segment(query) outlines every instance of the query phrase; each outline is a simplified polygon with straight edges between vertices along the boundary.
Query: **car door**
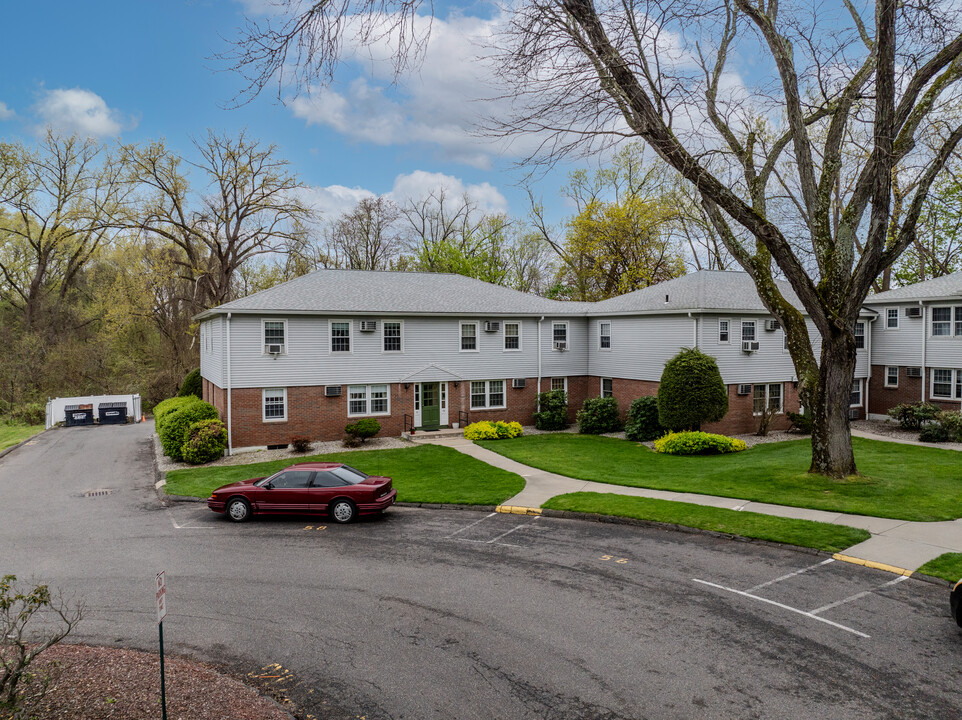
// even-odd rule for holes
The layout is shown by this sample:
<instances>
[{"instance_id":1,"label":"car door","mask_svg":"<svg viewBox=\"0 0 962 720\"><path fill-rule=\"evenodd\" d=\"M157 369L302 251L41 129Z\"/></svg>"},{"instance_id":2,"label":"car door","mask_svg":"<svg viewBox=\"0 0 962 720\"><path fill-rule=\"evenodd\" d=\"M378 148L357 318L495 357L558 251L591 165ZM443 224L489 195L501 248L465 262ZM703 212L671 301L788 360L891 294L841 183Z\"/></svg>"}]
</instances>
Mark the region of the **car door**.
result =
<instances>
[{"instance_id":1,"label":"car door","mask_svg":"<svg viewBox=\"0 0 962 720\"><path fill-rule=\"evenodd\" d=\"M316 473L305 470L290 470L280 473L271 480L269 486L264 487L263 498L259 508L261 512L278 514L293 513L310 513L311 496L310 492L312 476Z\"/></svg>"},{"instance_id":2,"label":"car door","mask_svg":"<svg viewBox=\"0 0 962 720\"><path fill-rule=\"evenodd\" d=\"M333 498L345 495L344 488L351 486L348 482L330 472L322 471L316 473L311 490L311 512L326 512L328 505Z\"/></svg>"}]
</instances>

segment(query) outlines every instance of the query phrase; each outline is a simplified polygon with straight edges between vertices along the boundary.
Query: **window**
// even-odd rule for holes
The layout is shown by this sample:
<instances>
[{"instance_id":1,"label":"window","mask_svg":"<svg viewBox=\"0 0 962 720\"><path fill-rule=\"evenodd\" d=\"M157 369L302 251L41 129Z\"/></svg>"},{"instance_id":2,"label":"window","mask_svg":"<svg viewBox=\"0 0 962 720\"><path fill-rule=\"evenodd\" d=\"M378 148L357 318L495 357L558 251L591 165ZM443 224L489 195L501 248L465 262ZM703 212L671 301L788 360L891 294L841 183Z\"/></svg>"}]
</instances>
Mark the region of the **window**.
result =
<instances>
[{"instance_id":1,"label":"window","mask_svg":"<svg viewBox=\"0 0 962 720\"><path fill-rule=\"evenodd\" d=\"M609 397L613 397L613 380L610 378L601 378L601 397L605 398Z\"/></svg>"},{"instance_id":2,"label":"window","mask_svg":"<svg viewBox=\"0 0 962 720\"><path fill-rule=\"evenodd\" d=\"M286 388L271 388L262 390L263 408L263 421L267 422L272 421L287 421L286 404Z\"/></svg>"},{"instance_id":3,"label":"window","mask_svg":"<svg viewBox=\"0 0 962 720\"><path fill-rule=\"evenodd\" d=\"M478 352L477 339L477 323L468 323L462 322L460 325L460 350L463 352Z\"/></svg>"},{"instance_id":4,"label":"window","mask_svg":"<svg viewBox=\"0 0 962 720\"><path fill-rule=\"evenodd\" d=\"M351 352L351 321L331 321L331 352Z\"/></svg>"},{"instance_id":5,"label":"window","mask_svg":"<svg viewBox=\"0 0 962 720\"><path fill-rule=\"evenodd\" d=\"M399 321L386 321L382 323L383 343L383 352L402 352L402 323Z\"/></svg>"},{"instance_id":6,"label":"window","mask_svg":"<svg viewBox=\"0 0 962 720\"><path fill-rule=\"evenodd\" d=\"M601 322L599 325L599 347L603 350L607 350L611 348L611 322Z\"/></svg>"},{"instance_id":7,"label":"window","mask_svg":"<svg viewBox=\"0 0 962 720\"><path fill-rule=\"evenodd\" d=\"M753 386L753 415L760 415L766 407L771 411L777 414L781 413L783 409L782 402L782 384L761 384Z\"/></svg>"},{"instance_id":8,"label":"window","mask_svg":"<svg viewBox=\"0 0 962 720\"><path fill-rule=\"evenodd\" d=\"M279 473L270 479L271 486L276 489L300 489L309 487L313 473L313 471L302 471L287 471Z\"/></svg>"},{"instance_id":9,"label":"window","mask_svg":"<svg viewBox=\"0 0 962 720\"><path fill-rule=\"evenodd\" d=\"M557 343L563 343L567 349L568 331L568 326L567 322L556 322L552 324L552 329L553 347L557 347Z\"/></svg>"},{"instance_id":10,"label":"window","mask_svg":"<svg viewBox=\"0 0 962 720\"><path fill-rule=\"evenodd\" d=\"M501 408L505 407L505 397L504 392L505 384L505 380L491 380L487 381L471 381L471 409L497 408Z\"/></svg>"},{"instance_id":11,"label":"window","mask_svg":"<svg viewBox=\"0 0 962 720\"><path fill-rule=\"evenodd\" d=\"M932 369L932 382L931 393L932 397L951 399L962 399L962 370L942 369Z\"/></svg>"},{"instance_id":12,"label":"window","mask_svg":"<svg viewBox=\"0 0 962 720\"><path fill-rule=\"evenodd\" d=\"M856 349L865 349L865 322L856 322L854 328L854 340Z\"/></svg>"},{"instance_id":13,"label":"window","mask_svg":"<svg viewBox=\"0 0 962 720\"><path fill-rule=\"evenodd\" d=\"M962 306L947 307L932 307L932 336L962 336Z\"/></svg>"},{"instance_id":14,"label":"window","mask_svg":"<svg viewBox=\"0 0 962 720\"><path fill-rule=\"evenodd\" d=\"M285 343L286 333L286 321L268 321L263 321L264 353L268 353L268 346L273 345L281 345L281 353L286 351Z\"/></svg>"},{"instance_id":15,"label":"window","mask_svg":"<svg viewBox=\"0 0 962 720\"><path fill-rule=\"evenodd\" d=\"M521 336L520 323L516 322L504 322L504 351L517 351L521 349Z\"/></svg>"},{"instance_id":16,"label":"window","mask_svg":"<svg viewBox=\"0 0 962 720\"><path fill-rule=\"evenodd\" d=\"M730 320L724 319L720 319L718 322L718 342L721 344L726 344L730 342Z\"/></svg>"},{"instance_id":17,"label":"window","mask_svg":"<svg viewBox=\"0 0 962 720\"><path fill-rule=\"evenodd\" d=\"M886 329L899 329L899 312L898 308L886 308Z\"/></svg>"},{"instance_id":18,"label":"window","mask_svg":"<svg viewBox=\"0 0 962 720\"><path fill-rule=\"evenodd\" d=\"M885 371L885 379L884 383L885 387L898 387L899 381L899 366L886 366Z\"/></svg>"},{"instance_id":19,"label":"window","mask_svg":"<svg viewBox=\"0 0 962 720\"><path fill-rule=\"evenodd\" d=\"M385 415L390 414L389 386L385 384L376 385L353 385L348 388L348 416Z\"/></svg>"},{"instance_id":20,"label":"window","mask_svg":"<svg viewBox=\"0 0 962 720\"><path fill-rule=\"evenodd\" d=\"M962 336L962 306L956 306L954 309L955 323L955 327L954 331L956 336Z\"/></svg>"},{"instance_id":21,"label":"window","mask_svg":"<svg viewBox=\"0 0 962 720\"><path fill-rule=\"evenodd\" d=\"M756 341L756 321L751 320L749 321L742 321L741 326L742 342L750 341Z\"/></svg>"},{"instance_id":22,"label":"window","mask_svg":"<svg viewBox=\"0 0 962 720\"><path fill-rule=\"evenodd\" d=\"M550 380L550 390L552 391L561 390L567 392L567 377L552 377Z\"/></svg>"},{"instance_id":23,"label":"window","mask_svg":"<svg viewBox=\"0 0 962 720\"><path fill-rule=\"evenodd\" d=\"M862 383L861 379L855 379L852 383L850 393L850 406L855 407L861 406L862 403L861 398L861 391Z\"/></svg>"}]
</instances>

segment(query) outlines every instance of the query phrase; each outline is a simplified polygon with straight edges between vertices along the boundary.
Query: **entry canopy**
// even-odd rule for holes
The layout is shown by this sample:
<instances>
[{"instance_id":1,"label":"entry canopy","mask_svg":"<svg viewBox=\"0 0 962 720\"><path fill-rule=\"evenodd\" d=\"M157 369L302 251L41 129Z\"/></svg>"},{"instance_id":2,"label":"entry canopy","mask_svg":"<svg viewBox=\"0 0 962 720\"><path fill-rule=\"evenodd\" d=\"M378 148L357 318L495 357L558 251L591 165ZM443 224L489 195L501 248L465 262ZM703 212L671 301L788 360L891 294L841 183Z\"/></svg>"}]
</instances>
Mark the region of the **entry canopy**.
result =
<instances>
[{"instance_id":1,"label":"entry canopy","mask_svg":"<svg viewBox=\"0 0 962 720\"><path fill-rule=\"evenodd\" d=\"M434 363L430 363L424 367L405 376L400 377L398 381L406 383L427 382L452 382L456 381L460 382L463 378L457 374Z\"/></svg>"}]
</instances>

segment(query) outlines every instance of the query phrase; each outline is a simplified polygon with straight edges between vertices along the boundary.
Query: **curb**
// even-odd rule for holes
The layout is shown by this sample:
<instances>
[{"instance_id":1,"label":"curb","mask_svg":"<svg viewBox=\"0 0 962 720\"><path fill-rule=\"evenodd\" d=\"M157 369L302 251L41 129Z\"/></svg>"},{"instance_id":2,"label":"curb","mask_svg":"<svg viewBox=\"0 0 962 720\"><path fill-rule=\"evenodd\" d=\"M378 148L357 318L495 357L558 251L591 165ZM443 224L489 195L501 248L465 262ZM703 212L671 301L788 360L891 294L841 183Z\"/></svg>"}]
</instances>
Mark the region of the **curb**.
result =
<instances>
[{"instance_id":1,"label":"curb","mask_svg":"<svg viewBox=\"0 0 962 720\"><path fill-rule=\"evenodd\" d=\"M495 512L507 514L513 514L531 516L539 516L543 514L541 508L535 508L519 506L512 506L500 505L495 508Z\"/></svg>"},{"instance_id":2,"label":"curb","mask_svg":"<svg viewBox=\"0 0 962 720\"><path fill-rule=\"evenodd\" d=\"M489 512L496 512L496 506L492 505L478 505L456 504L433 503L411 502L395 502L393 507L421 508L425 509L440 510L444 509L464 511Z\"/></svg>"},{"instance_id":3,"label":"curb","mask_svg":"<svg viewBox=\"0 0 962 720\"><path fill-rule=\"evenodd\" d=\"M844 562L867 567L909 577L913 575L914 571L883 563L863 559L838 553L834 553L833 559Z\"/></svg>"},{"instance_id":4,"label":"curb","mask_svg":"<svg viewBox=\"0 0 962 720\"><path fill-rule=\"evenodd\" d=\"M29 437L17 444L0 451L0 459L28 443L29 442L37 438L41 435L51 430L56 426L42 430L41 432Z\"/></svg>"}]
</instances>

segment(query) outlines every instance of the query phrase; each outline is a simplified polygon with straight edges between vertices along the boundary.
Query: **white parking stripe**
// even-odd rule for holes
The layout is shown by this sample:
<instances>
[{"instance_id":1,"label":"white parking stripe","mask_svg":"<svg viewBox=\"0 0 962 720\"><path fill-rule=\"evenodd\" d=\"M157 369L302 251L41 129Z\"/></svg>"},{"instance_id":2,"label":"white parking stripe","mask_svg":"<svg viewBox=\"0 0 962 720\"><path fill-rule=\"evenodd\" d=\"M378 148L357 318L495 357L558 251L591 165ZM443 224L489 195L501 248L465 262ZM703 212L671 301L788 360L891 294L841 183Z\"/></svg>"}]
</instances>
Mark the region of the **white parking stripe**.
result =
<instances>
[{"instance_id":1,"label":"white parking stripe","mask_svg":"<svg viewBox=\"0 0 962 720\"><path fill-rule=\"evenodd\" d=\"M517 530L532 524L533 520L532 522L522 524L515 527L486 542L493 543L500 539ZM538 516L533 519L537 521Z\"/></svg>"},{"instance_id":2,"label":"white parking stripe","mask_svg":"<svg viewBox=\"0 0 962 720\"><path fill-rule=\"evenodd\" d=\"M831 603L810 611L811 615L816 615L826 611L840 606L869 595L876 591L889 586L892 586L908 579L908 576L901 576L891 581L885 583L872 590L860 592L838 601Z\"/></svg>"},{"instance_id":3,"label":"white parking stripe","mask_svg":"<svg viewBox=\"0 0 962 720\"><path fill-rule=\"evenodd\" d=\"M773 580L765 582L748 589L746 592L753 592L763 588L804 573L817 568L828 564L834 562L834 559L830 558L817 564L779 577Z\"/></svg>"},{"instance_id":4,"label":"white parking stripe","mask_svg":"<svg viewBox=\"0 0 962 720\"><path fill-rule=\"evenodd\" d=\"M449 539L454 537L462 532L471 528L482 522L487 519L497 514L495 511L484 517L466 526L446 537L445 539Z\"/></svg>"},{"instance_id":5,"label":"white parking stripe","mask_svg":"<svg viewBox=\"0 0 962 720\"><path fill-rule=\"evenodd\" d=\"M170 508L165 508L165 509L172 524L175 529L214 529L213 526L208 525L206 526L197 526L181 525L177 523L172 512L171 512Z\"/></svg>"},{"instance_id":6,"label":"white parking stripe","mask_svg":"<svg viewBox=\"0 0 962 720\"><path fill-rule=\"evenodd\" d=\"M864 638L870 638L870 636L854 629L826 619L800 609L743 591L723 586L703 580L695 579L691 581L746 597L765 603L776 606L794 613L808 617L817 621L851 633Z\"/></svg>"}]
</instances>

